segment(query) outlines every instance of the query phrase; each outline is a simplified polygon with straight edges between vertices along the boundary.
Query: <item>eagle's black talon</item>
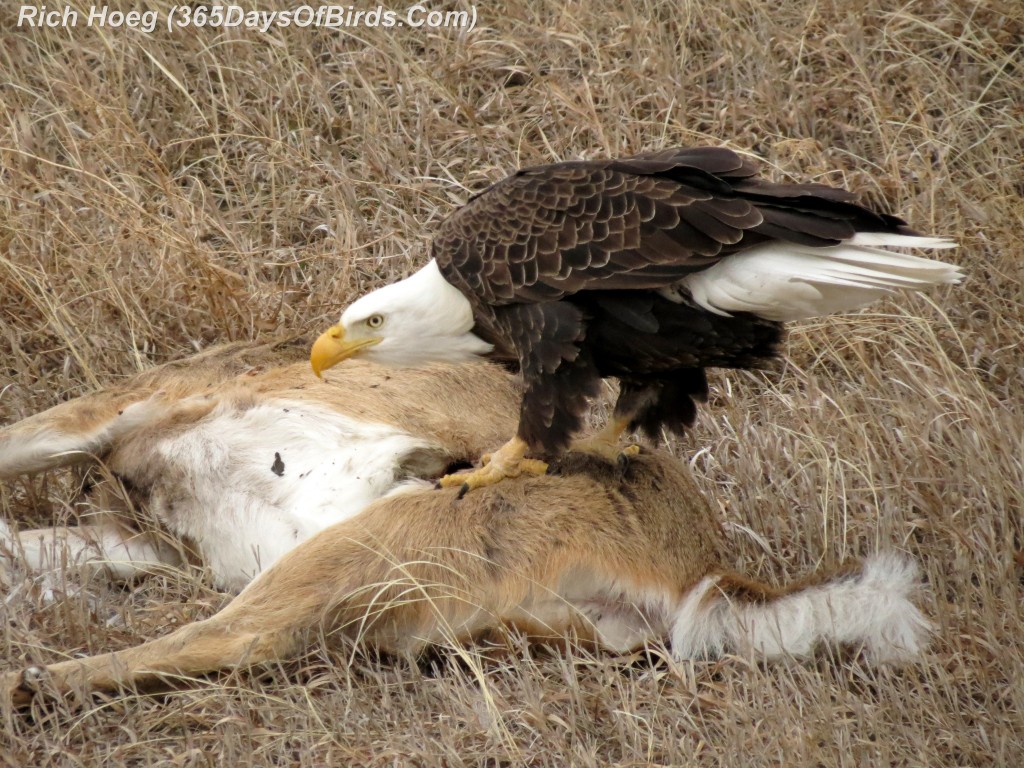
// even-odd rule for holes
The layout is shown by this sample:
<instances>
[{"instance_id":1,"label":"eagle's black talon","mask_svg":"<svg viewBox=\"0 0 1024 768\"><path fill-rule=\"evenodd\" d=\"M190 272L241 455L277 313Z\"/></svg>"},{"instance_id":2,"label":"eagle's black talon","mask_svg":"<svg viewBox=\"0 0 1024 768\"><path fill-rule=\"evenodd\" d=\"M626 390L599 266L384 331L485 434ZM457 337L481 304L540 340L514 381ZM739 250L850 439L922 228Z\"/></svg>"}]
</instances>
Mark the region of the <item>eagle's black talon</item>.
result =
<instances>
[{"instance_id":1,"label":"eagle's black talon","mask_svg":"<svg viewBox=\"0 0 1024 768\"><path fill-rule=\"evenodd\" d=\"M470 491L470 487L469 483L463 483L460 487L457 495L455 500L460 500Z\"/></svg>"},{"instance_id":2,"label":"eagle's black talon","mask_svg":"<svg viewBox=\"0 0 1024 768\"><path fill-rule=\"evenodd\" d=\"M444 486L442 484L440 480L436 480L434 484L433 485L433 489L436 490L442 490Z\"/></svg>"}]
</instances>

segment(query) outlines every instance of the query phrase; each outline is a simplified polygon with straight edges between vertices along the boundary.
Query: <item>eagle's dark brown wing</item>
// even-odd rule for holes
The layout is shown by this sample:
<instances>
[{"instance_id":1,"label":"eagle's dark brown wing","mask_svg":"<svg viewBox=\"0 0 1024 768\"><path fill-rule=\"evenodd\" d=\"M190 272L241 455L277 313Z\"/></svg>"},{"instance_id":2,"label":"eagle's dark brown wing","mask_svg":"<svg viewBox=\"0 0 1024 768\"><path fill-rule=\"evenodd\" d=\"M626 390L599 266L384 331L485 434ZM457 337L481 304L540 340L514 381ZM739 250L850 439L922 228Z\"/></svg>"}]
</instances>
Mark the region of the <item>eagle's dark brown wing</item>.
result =
<instances>
[{"instance_id":1,"label":"eagle's dark brown wing","mask_svg":"<svg viewBox=\"0 0 1024 768\"><path fill-rule=\"evenodd\" d=\"M706 268L724 256L765 241L778 239L814 246L832 245L861 231L900 231L903 221L859 207L847 191L816 184L773 184L757 179L755 165L723 147L667 150L617 160L570 162L524 169L487 189L443 222L433 244L433 255L446 278L469 295L490 306L548 301L584 290L650 289L672 284L691 272Z\"/></svg>"}]
</instances>

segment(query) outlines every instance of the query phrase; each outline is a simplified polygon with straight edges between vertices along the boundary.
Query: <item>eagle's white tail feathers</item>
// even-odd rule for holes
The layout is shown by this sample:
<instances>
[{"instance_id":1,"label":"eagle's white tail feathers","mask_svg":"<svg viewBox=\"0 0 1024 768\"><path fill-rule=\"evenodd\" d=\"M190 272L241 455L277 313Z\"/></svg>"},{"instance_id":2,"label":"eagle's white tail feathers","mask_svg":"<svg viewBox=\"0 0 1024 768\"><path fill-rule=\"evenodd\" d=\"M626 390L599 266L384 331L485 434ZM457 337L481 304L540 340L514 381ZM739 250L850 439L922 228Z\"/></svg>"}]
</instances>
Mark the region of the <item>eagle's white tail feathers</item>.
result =
<instances>
[{"instance_id":1,"label":"eagle's white tail feathers","mask_svg":"<svg viewBox=\"0 0 1024 768\"><path fill-rule=\"evenodd\" d=\"M939 261L885 249L889 247L940 249L955 247L955 242L941 238L879 233L861 233L839 245L819 248L788 243L769 243L724 259L708 269L688 276L681 283L699 305L717 314L727 315L736 312L751 312L767 319L784 322L856 309L896 290L920 290L934 285L958 283L963 276L959 268Z\"/></svg>"},{"instance_id":2,"label":"eagle's white tail feathers","mask_svg":"<svg viewBox=\"0 0 1024 768\"><path fill-rule=\"evenodd\" d=\"M869 247L898 247L944 249L957 247L957 243L950 238L918 235L904 235L880 232L859 232L849 242L855 245Z\"/></svg>"},{"instance_id":3,"label":"eagle's white tail feathers","mask_svg":"<svg viewBox=\"0 0 1024 768\"><path fill-rule=\"evenodd\" d=\"M818 642L862 645L873 662L897 661L915 656L926 646L930 624L909 598L917 586L918 571L914 561L894 553L875 555L864 562L859 572L839 576L829 581L760 600L720 588L721 576L708 576L686 595L678 607L671 633L672 653L678 658L715 656L728 652L757 652L770 658L783 655L802 656L809 654Z\"/></svg>"}]
</instances>

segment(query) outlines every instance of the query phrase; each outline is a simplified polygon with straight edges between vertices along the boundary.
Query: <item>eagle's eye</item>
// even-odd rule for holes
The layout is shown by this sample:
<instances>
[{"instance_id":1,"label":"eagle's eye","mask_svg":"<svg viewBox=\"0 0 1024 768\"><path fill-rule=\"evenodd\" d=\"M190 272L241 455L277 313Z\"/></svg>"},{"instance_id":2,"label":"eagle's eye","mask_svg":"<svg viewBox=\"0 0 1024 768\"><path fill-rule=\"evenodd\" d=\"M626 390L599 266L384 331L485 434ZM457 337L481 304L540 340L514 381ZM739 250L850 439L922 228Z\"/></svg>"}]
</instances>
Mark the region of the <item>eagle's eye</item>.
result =
<instances>
[{"instance_id":1,"label":"eagle's eye","mask_svg":"<svg viewBox=\"0 0 1024 768\"><path fill-rule=\"evenodd\" d=\"M378 313L373 315L369 316L365 322L369 328L374 329L380 328L384 322L384 317Z\"/></svg>"}]
</instances>

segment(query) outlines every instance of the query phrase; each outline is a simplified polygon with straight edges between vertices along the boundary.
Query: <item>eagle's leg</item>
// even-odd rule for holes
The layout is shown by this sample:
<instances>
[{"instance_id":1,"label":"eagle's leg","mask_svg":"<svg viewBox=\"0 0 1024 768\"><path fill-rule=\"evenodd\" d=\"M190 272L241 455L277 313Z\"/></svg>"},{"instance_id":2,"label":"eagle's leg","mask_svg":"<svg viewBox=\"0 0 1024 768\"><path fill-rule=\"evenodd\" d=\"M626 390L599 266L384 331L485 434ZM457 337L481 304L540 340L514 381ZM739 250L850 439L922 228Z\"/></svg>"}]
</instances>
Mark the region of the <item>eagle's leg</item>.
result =
<instances>
[{"instance_id":1,"label":"eagle's leg","mask_svg":"<svg viewBox=\"0 0 1024 768\"><path fill-rule=\"evenodd\" d=\"M603 429L591 436L574 440L571 445L570 450L600 456L613 463L619 463L639 454L641 449L639 445L633 444L623 447L620 443L621 437L628 427L631 421L630 417L613 417Z\"/></svg>"},{"instance_id":2,"label":"eagle's leg","mask_svg":"<svg viewBox=\"0 0 1024 768\"><path fill-rule=\"evenodd\" d=\"M522 474L542 475L547 472L548 466L545 462L525 458L529 445L516 435L494 453L484 457L484 466L471 472L444 476L439 480L440 487L461 487L463 494L473 489L495 484L508 477L516 477Z\"/></svg>"}]
</instances>

